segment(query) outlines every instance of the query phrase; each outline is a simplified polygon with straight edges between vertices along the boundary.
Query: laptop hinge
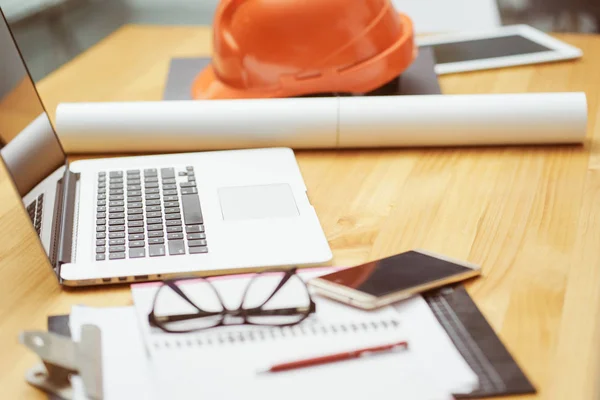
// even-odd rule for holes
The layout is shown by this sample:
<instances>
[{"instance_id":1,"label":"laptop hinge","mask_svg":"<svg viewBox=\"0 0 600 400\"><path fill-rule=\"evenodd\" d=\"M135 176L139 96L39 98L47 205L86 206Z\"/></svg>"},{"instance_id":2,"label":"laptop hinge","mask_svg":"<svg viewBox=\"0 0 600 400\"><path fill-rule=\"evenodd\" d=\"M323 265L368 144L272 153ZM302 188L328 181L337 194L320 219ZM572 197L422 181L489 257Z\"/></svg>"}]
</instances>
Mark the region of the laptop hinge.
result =
<instances>
[{"instance_id":1,"label":"laptop hinge","mask_svg":"<svg viewBox=\"0 0 600 400\"><path fill-rule=\"evenodd\" d=\"M62 181L62 206L60 211L59 228L58 255L56 263L56 268L58 276L60 277L60 268L63 264L71 262L72 258L73 235L75 212L76 208L75 205L77 185L80 174L71 172L67 166Z\"/></svg>"}]
</instances>

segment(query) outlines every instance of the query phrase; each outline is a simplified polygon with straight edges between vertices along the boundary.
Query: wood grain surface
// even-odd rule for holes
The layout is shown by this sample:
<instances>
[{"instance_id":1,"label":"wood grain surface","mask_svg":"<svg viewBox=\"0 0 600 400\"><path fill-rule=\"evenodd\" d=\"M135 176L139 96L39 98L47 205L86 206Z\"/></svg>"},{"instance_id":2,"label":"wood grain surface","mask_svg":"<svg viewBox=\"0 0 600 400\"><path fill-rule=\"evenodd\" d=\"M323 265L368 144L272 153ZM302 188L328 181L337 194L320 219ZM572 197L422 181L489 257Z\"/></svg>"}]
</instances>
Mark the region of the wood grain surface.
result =
<instances>
[{"instance_id":1,"label":"wood grain surface","mask_svg":"<svg viewBox=\"0 0 600 400\"><path fill-rule=\"evenodd\" d=\"M581 48L586 56L578 61L445 76L440 79L445 94L586 91L589 104L588 142L583 146L371 150L367 151L303 151L296 154L312 200L333 251L335 265L353 265L414 248L423 248L475 263L483 266L483 277L469 285L469 292L538 389L540 399L587 399L597 397L599 380L600 262L600 152L599 148L600 36L560 35L561 39ZM61 289L52 276L30 224L5 172L0 170L0 355L0 386L2 399L44 398L24 382L24 372L37 361L16 340L22 329L45 329L48 314L68 313L72 305L111 306L132 304L128 287L73 290ZM162 94L171 57L210 55L210 29L195 27L125 26L39 83L41 95L51 115L60 101L96 101L159 100Z\"/></svg>"}]
</instances>

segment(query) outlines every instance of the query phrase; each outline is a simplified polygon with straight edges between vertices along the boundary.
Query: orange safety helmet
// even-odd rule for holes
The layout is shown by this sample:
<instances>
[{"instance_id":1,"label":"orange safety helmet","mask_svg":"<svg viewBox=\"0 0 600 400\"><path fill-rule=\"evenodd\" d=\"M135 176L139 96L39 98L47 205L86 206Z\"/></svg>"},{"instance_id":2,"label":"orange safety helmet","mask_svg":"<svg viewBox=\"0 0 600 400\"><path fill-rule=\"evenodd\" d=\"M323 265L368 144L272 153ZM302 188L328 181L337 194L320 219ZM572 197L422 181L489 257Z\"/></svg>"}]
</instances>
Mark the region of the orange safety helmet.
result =
<instances>
[{"instance_id":1,"label":"orange safety helmet","mask_svg":"<svg viewBox=\"0 0 600 400\"><path fill-rule=\"evenodd\" d=\"M351 93L366 93L387 83L407 69L416 56L417 48L414 44L413 23L407 16L396 11L389 0L221 0L215 15L212 64L197 76L192 86L192 98L197 99L231 99L285 97L332 92Z\"/></svg>"}]
</instances>

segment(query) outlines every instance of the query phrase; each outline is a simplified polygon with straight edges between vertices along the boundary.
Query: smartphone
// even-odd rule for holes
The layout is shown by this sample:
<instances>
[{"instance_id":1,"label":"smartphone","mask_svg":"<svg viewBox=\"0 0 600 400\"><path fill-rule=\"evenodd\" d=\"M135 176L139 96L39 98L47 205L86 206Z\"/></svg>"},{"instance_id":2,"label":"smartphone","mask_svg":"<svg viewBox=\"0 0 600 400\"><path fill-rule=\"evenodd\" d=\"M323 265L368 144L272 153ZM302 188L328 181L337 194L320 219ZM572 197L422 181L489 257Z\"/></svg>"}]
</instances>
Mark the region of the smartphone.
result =
<instances>
[{"instance_id":1,"label":"smartphone","mask_svg":"<svg viewBox=\"0 0 600 400\"><path fill-rule=\"evenodd\" d=\"M481 275L481 270L479 266L446 257L423 250L414 250L383 259L339 271L310 280L308 284L315 293L362 309L371 310L408 298L419 293Z\"/></svg>"},{"instance_id":2,"label":"smartphone","mask_svg":"<svg viewBox=\"0 0 600 400\"><path fill-rule=\"evenodd\" d=\"M581 50L527 25L513 25L482 32L462 32L427 36L417 39L419 47L428 47L433 50L436 60L435 70L438 75L497 68L540 63L579 58L583 55Z\"/></svg>"}]
</instances>

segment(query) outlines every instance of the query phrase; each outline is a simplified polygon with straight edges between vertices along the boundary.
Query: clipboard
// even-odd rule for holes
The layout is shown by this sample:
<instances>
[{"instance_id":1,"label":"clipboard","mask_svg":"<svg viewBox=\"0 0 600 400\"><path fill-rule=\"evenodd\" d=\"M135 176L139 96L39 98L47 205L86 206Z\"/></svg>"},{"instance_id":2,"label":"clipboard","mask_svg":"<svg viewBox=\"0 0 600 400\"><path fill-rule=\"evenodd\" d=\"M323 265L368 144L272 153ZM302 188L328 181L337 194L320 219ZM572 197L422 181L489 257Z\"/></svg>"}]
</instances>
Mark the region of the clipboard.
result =
<instances>
[{"instance_id":1,"label":"clipboard","mask_svg":"<svg viewBox=\"0 0 600 400\"><path fill-rule=\"evenodd\" d=\"M69 316L48 317L49 331L23 331L19 337L20 342L40 357L41 362L26 372L26 379L29 384L47 393L50 400L68 400L74 397L70 379L72 375L78 375L81 379L86 397L91 400L99 400L103 398L102 366L101 333L100 329L93 325L83 325L81 329L81 339L78 343L71 340L71 333L68 326Z\"/></svg>"}]
</instances>

